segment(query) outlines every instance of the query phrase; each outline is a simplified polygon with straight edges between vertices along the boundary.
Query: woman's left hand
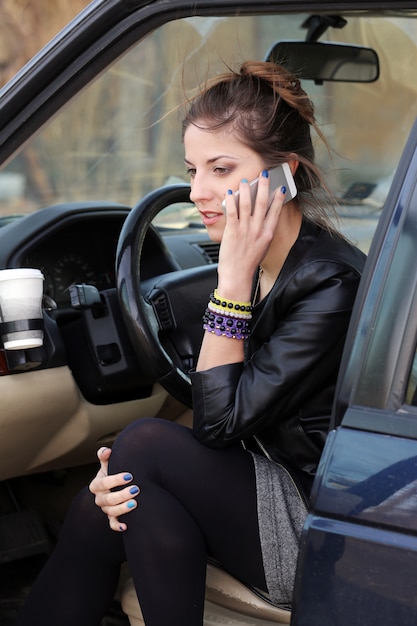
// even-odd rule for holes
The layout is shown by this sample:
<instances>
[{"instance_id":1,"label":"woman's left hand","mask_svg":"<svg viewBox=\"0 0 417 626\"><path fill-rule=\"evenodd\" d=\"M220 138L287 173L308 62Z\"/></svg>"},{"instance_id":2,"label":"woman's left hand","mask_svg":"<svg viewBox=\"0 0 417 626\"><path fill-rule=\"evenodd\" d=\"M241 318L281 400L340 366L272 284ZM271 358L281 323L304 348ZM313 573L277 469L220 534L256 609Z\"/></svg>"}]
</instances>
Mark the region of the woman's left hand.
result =
<instances>
[{"instance_id":1,"label":"woman's left hand","mask_svg":"<svg viewBox=\"0 0 417 626\"><path fill-rule=\"evenodd\" d=\"M95 496L95 502L107 516L109 520L109 524L112 529L119 532L125 531L128 526L124 523L119 521L118 517L135 509L137 505L136 497L140 491L138 486L129 484L133 481L132 475L128 472L121 473L108 476L108 462L111 455L111 448L100 448L97 453L98 458L100 462L100 468L96 476L90 484L89 489ZM111 489L125 487L114 491Z\"/></svg>"}]
</instances>

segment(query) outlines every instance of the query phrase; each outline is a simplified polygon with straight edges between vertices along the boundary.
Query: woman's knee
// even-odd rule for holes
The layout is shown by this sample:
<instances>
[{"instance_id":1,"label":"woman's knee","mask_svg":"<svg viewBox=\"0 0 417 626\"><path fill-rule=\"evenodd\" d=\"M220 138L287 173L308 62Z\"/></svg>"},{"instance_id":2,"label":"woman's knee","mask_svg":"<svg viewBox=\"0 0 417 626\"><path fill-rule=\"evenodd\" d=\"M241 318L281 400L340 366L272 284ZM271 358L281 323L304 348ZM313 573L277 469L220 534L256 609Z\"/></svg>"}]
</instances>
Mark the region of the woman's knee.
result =
<instances>
[{"instance_id":1,"label":"woman's knee","mask_svg":"<svg viewBox=\"0 0 417 626\"><path fill-rule=\"evenodd\" d=\"M112 452L109 463L109 472L113 474L125 471L133 471L134 467L139 464L142 469L146 467L150 468L157 464L159 458L165 458L164 450L175 445L175 440L183 436L183 431L187 429L172 422L157 418L143 418L132 423L119 434L114 443L112 448Z\"/></svg>"}]
</instances>

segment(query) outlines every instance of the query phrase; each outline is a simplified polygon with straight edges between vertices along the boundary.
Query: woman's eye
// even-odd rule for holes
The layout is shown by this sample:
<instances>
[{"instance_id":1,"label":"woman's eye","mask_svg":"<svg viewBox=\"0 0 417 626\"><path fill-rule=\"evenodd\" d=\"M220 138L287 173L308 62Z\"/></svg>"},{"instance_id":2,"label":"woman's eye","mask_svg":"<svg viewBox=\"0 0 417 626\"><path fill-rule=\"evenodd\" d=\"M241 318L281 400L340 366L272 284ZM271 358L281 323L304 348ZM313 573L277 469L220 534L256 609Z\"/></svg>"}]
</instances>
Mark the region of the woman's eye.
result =
<instances>
[{"instance_id":1,"label":"woman's eye","mask_svg":"<svg viewBox=\"0 0 417 626\"><path fill-rule=\"evenodd\" d=\"M187 168L186 171L186 175L191 177L192 179L195 175L196 171L194 168Z\"/></svg>"},{"instance_id":2,"label":"woman's eye","mask_svg":"<svg viewBox=\"0 0 417 626\"><path fill-rule=\"evenodd\" d=\"M230 173L230 169L229 168L217 166L214 170L215 173L220 175L224 175Z\"/></svg>"}]
</instances>

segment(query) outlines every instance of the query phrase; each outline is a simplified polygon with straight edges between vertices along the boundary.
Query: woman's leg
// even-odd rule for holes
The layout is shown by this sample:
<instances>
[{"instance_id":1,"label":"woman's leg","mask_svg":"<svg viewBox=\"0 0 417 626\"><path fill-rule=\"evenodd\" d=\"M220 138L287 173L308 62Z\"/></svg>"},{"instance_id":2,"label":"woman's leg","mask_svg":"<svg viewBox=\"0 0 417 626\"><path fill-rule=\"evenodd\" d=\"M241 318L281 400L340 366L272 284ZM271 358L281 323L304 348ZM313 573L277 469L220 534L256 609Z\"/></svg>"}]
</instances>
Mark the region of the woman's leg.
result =
<instances>
[{"instance_id":1,"label":"woman's leg","mask_svg":"<svg viewBox=\"0 0 417 626\"><path fill-rule=\"evenodd\" d=\"M266 589L258 530L255 474L251 455L238 446L220 451L209 449L198 442L187 428L163 420L151 419L138 421L127 428L117 440L113 448L109 469L111 473L130 471L140 488L137 508L122 517L128 528L123 534L127 557L147 626L160 626L168 623L172 626L190 626L202 624L207 554L217 559L231 573L245 582Z\"/></svg>"},{"instance_id":2,"label":"woman's leg","mask_svg":"<svg viewBox=\"0 0 417 626\"><path fill-rule=\"evenodd\" d=\"M109 468L111 473L130 471L140 488L137 508L122 517L129 527L123 534L109 530L107 517L96 506L92 495L85 489L73 504L63 527L56 549L35 584L18 626L96 626L112 598L117 583L120 565L127 557L147 626L200 626L202 622L207 554L219 560L227 570L242 580L258 587L265 588L257 519L255 475L251 456L239 447L218 451L207 448L196 440L189 429L164 420L150 419L136 422L123 431L114 444Z\"/></svg>"},{"instance_id":3,"label":"woman's leg","mask_svg":"<svg viewBox=\"0 0 417 626\"><path fill-rule=\"evenodd\" d=\"M109 528L107 517L94 503L94 497L86 487L74 500L67 515L59 536L59 540L51 556L36 581L16 625L18 626L97 626L100 622L113 598L119 577L121 563L126 560L122 536Z\"/></svg>"}]
</instances>

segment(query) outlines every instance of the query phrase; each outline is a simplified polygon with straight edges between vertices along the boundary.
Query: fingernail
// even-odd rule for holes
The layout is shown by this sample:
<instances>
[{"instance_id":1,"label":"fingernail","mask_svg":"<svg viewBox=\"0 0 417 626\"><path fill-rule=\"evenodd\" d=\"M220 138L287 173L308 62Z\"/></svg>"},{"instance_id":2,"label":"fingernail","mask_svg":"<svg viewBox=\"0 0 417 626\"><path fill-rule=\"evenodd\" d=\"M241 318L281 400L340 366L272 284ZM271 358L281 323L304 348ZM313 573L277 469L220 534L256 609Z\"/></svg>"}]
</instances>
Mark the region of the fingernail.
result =
<instances>
[{"instance_id":1,"label":"fingernail","mask_svg":"<svg viewBox=\"0 0 417 626\"><path fill-rule=\"evenodd\" d=\"M100 456L106 449L107 451L107 447L101 447L98 452Z\"/></svg>"},{"instance_id":2,"label":"fingernail","mask_svg":"<svg viewBox=\"0 0 417 626\"><path fill-rule=\"evenodd\" d=\"M233 193L233 192L230 188L227 192L228 195L232 195Z\"/></svg>"},{"instance_id":3,"label":"fingernail","mask_svg":"<svg viewBox=\"0 0 417 626\"><path fill-rule=\"evenodd\" d=\"M269 171L267 170L263 170L262 173L262 177L268 178L269 176Z\"/></svg>"},{"instance_id":4,"label":"fingernail","mask_svg":"<svg viewBox=\"0 0 417 626\"><path fill-rule=\"evenodd\" d=\"M286 187L284 186L281 187L281 192L284 194L286 194Z\"/></svg>"},{"instance_id":5,"label":"fingernail","mask_svg":"<svg viewBox=\"0 0 417 626\"><path fill-rule=\"evenodd\" d=\"M139 488L136 486L132 486L129 491L132 495L137 494L139 492Z\"/></svg>"},{"instance_id":6,"label":"fingernail","mask_svg":"<svg viewBox=\"0 0 417 626\"><path fill-rule=\"evenodd\" d=\"M125 527L121 525L120 524L119 529L120 531L124 531L125 529Z\"/></svg>"},{"instance_id":7,"label":"fingernail","mask_svg":"<svg viewBox=\"0 0 417 626\"><path fill-rule=\"evenodd\" d=\"M132 476L130 473L126 473L123 478L125 481L129 481L132 480L133 477Z\"/></svg>"},{"instance_id":8,"label":"fingernail","mask_svg":"<svg viewBox=\"0 0 417 626\"><path fill-rule=\"evenodd\" d=\"M240 181L243 183L248 183L248 180L245 178L244 178Z\"/></svg>"},{"instance_id":9,"label":"fingernail","mask_svg":"<svg viewBox=\"0 0 417 626\"><path fill-rule=\"evenodd\" d=\"M136 504L136 501L132 500L131 500L127 503L127 507L130 509L135 508Z\"/></svg>"}]
</instances>

